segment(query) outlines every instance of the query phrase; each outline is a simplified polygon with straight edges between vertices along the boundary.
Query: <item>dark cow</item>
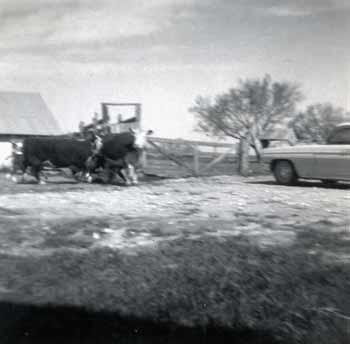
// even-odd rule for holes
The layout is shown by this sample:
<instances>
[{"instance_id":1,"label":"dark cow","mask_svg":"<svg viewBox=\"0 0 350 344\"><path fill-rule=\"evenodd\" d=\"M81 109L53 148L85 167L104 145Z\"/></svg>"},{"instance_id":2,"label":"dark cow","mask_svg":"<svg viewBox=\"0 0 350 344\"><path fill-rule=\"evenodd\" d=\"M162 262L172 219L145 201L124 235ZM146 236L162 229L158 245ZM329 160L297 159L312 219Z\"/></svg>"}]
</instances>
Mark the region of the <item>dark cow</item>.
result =
<instances>
[{"instance_id":1,"label":"dark cow","mask_svg":"<svg viewBox=\"0 0 350 344\"><path fill-rule=\"evenodd\" d=\"M137 171L141 166L141 158L143 153L143 149L138 148L131 151L126 154L124 158L116 161L108 158L106 158L105 167L106 172L109 179L113 178L115 172L124 180L127 185L134 184L138 184L138 178Z\"/></svg>"},{"instance_id":2,"label":"dark cow","mask_svg":"<svg viewBox=\"0 0 350 344\"><path fill-rule=\"evenodd\" d=\"M76 176L78 172L86 172L86 161L93 153L93 143L89 140L77 140L72 138L59 136L50 136L48 137L42 137L28 138L23 141L23 153L22 170L24 174L29 166L32 173L39 183L41 182L40 173L43 169L44 165L47 164L59 168L70 168L74 176Z\"/></svg>"},{"instance_id":3,"label":"dark cow","mask_svg":"<svg viewBox=\"0 0 350 344\"><path fill-rule=\"evenodd\" d=\"M99 154L94 155L88 159L87 165L89 173L88 180L92 182L91 171L97 171L102 168L106 178L106 182L111 183L117 174L127 185L138 183L138 178L136 173L136 169L140 166L140 159L142 151L132 149L132 151L128 152L121 158L117 160L114 160Z\"/></svg>"},{"instance_id":4,"label":"dark cow","mask_svg":"<svg viewBox=\"0 0 350 344\"><path fill-rule=\"evenodd\" d=\"M102 145L99 151L90 161L90 168L95 169L102 166L107 175L108 181L111 181L116 172L127 184L138 184L137 175L135 169L139 167L141 157L147 141L147 136L154 132L150 131L145 132L132 130L129 132L108 135L103 138Z\"/></svg>"}]
</instances>

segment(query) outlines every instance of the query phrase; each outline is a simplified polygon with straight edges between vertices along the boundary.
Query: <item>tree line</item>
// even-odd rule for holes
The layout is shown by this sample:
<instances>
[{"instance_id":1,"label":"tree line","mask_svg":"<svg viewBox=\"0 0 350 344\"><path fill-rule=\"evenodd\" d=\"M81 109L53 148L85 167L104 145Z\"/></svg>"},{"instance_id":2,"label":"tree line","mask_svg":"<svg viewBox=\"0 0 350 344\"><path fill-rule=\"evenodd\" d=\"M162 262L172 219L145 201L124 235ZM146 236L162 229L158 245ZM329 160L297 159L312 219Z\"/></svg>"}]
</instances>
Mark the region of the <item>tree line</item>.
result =
<instances>
[{"instance_id":1,"label":"tree line","mask_svg":"<svg viewBox=\"0 0 350 344\"><path fill-rule=\"evenodd\" d=\"M238 85L221 94L216 95L214 99L208 97L198 96L189 111L195 115L197 121L196 130L203 132L207 135L222 138L230 138L238 140L238 169L240 174L245 175L249 172L249 152L250 148L254 149L257 159L260 161L262 145L261 138L266 137L267 133L274 131L278 127L290 128L294 133L298 141L310 143L325 143L328 136L335 126L341 122L350 121L350 113L344 109L329 103L318 103L309 105L303 110L299 110L298 106L305 98L299 84L286 81L273 81L269 75L265 75L263 78L239 80Z\"/></svg>"}]
</instances>

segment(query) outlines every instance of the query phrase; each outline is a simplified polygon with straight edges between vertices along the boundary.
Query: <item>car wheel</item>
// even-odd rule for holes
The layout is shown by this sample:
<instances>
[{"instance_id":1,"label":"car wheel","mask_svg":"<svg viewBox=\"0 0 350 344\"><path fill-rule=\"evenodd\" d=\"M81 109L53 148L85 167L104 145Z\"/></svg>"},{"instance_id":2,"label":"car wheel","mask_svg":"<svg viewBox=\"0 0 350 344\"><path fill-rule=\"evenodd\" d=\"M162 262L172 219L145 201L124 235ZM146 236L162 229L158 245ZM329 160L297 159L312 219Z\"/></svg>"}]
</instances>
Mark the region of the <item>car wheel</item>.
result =
<instances>
[{"instance_id":1,"label":"car wheel","mask_svg":"<svg viewBox=\"0 0 350 344\"><path fill-rule=\"evenodd\" d=\"M298 179L293 165L289 161L283 160L276 162L273 171L276 181L280 184L286 185L290 185L294 184L297 180Z\"/></svg>"}]
</instances>

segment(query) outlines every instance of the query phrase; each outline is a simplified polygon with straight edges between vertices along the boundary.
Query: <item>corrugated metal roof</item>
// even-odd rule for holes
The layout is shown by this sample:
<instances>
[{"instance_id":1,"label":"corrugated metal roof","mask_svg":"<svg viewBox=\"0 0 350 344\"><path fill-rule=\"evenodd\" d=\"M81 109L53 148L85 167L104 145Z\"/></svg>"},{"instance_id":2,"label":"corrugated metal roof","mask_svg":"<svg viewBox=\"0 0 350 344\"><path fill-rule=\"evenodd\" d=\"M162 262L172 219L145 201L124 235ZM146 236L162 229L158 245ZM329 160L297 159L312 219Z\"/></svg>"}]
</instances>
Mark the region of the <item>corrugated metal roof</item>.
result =
<instances>
[{"instance_id":1,"label":"corrugated metal roof","mask_svg":"<svg viewBox=\"0 0 350 344\"><path fill-rule=\"evenodd\" d=\"M57 122L39 93L15 92L0 92L0 134L27 135L50 135L63 134Z\"/></svg>"}]
</instances>

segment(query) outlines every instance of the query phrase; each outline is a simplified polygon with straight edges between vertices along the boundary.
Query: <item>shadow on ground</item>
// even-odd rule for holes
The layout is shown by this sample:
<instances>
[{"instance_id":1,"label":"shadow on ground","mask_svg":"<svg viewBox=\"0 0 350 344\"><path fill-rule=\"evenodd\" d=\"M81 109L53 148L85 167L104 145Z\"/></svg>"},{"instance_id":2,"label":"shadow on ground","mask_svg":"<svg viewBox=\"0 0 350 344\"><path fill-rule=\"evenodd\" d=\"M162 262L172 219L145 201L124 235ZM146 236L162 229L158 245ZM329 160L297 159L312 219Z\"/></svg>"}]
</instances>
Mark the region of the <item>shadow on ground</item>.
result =
<instances>
[{"instance_id":1,"label":"shadow on ground","mask_svg":"<svg viewBox=\"0 0 350 344\"><path fill-rule=\"evenodd\" d=\"M198 330L187 330L166 325L160 327L144 321L138 321L134 319L121 319L113 313L91 313L79 308L63 307L38 307L30 305L7 303L0 303L0 343L5 344L23 344L46 343L73 344L80 343L93 344L102 343L107 344L124 343L133 344L144 343L149 344L166 343L170 344L209 343L215 343L230 342L238 344L272 344L276 342L263 333L253 333L249 332L234 334L215 328L209 329L205 332Z\"/></svg>"},{"instance_id":2,"label":"shadow on ground","mask_svg":"<svg viewBox=\"0 0 350 344\"><path fill-rule=\"evenodd\" d=\"M350 188L350 184L348 183L342 183L338 182L333 184L325 184L321 182L315 181L300 181L295 184L296 185L291 185L287 187L310 187L314 188L316 187L322 189L330 189L345 190L349 190ZM258 185L281 186L276 182L272 180L256 180L254 181L246 181L246 184Z\"/></svg>"},{"instance_id":3,"label":"shadow on ground","mask_svg":"<svg viewBox=\"0 0 350 344\"><path fill-rule=\"evenodd\" d=\"M96 190L99 191L109 189L124 187L129 187L131 186L126 186L124 182L119 180L115 180L110 183L106 183L102 178L96 178L93 183L80 182L73 179L68 179L61 176L54 176L45 181L45 184L39 185L36 180L32 179L25 180L24 182L15 183L7 179L0 174L0 195L8 194L35 193L60 192L59 193L79 191L92 191ZM169 178L160 177L156 175L147 174L140 177L139 180L141 185L146 184L150 185L156 183L161 182Z\"/></svg>"}]
</instances>

